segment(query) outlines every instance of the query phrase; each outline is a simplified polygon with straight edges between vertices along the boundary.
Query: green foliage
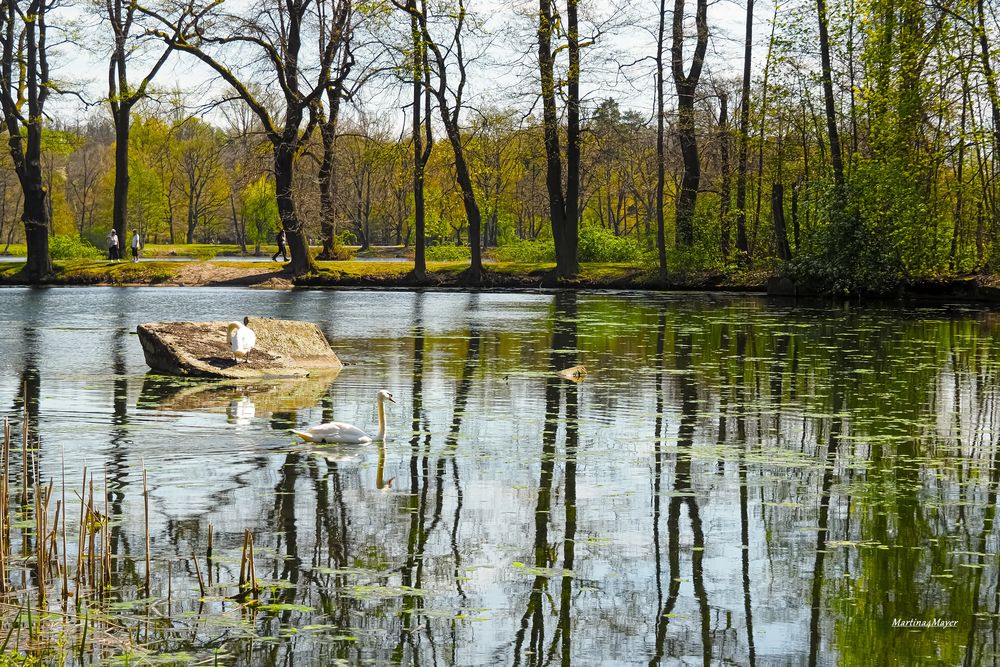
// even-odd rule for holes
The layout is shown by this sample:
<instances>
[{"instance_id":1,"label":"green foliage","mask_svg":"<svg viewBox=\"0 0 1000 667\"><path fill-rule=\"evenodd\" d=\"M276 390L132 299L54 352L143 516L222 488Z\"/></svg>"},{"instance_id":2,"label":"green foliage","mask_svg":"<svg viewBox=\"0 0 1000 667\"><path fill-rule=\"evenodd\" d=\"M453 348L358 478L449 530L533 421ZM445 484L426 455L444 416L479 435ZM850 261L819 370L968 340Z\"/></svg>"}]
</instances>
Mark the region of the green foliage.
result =
<instances>
[{"instance_id":1,"label":"green foliage","mask_svg":"<svg viewBox=\"0 0 1000 667\"><path fill-rule=\"evenodd\" d=\"M642 262L645 254L644 248L635 238L615 236L611 231L597 227L585 227L580 230L578 252L579 262Z\"/></svg>"},{"instance_id":2,"label":"green foliage","mask_svg":"<svg viewBox=\"0 0 1000 667\"><path fill-rule=\"evenodd\" d=\"M58 235L50 238L49 246L51 257L58 260L71 259L100 259L105 256L104 252L88 242L77 237L71 236Z\"/></svg>"},{"instance_id":3,"label":"green foliage","mask_svg":"<svg viewBox=\"0 0 1000 667\"><path fill-rule=\"evenodd\" d=\"M498 261L507 262L551 262L555 261L554 243L549 239L532 241L524 240L514 240L499 247L494 251L494 255Z\"/></svg>"},{"instance_id":4,"label":"green foliage","mask_svg":"<svg viewBox=\"0 0 1000 667\"><path fill-rule=\"evenodd\" d=\"M823 194L823 205L819 212L823 223L790 267L792 276L824 291L843 294L852 293L883 294L894 292L910 281L936 275L947 270L946 256L948 226L927 198L923 169L918 161L883 155L876 159L858 160L848 184L843 204L837 202L831 185L827 185Z\"/></svg>"},{"instance_id":5,"label":"green foliage","mask_svg":"<svg viewBox=\"0 0 1000 667\"><path fill-rule=\"evenodd\" d=\"M426 248L426 257L427 261L455 261L470 260L471 254L469 246L441 245L438 246L431 246Z\"/></svg>"},{"instance_id":6,"label":"green foliage","mask_svg":"<svg viewBox=\"0 0 1000 667\"><path fill-rule=\"evenodd\" d=\"M725 262L717 248L697 243L690 248L683 249L669 248L667 252L667 267L669 275L686 275L704 273L717 273L726 271L735 267ZM654 252L648 256L648 263L652 265L658 265L658 257Z\"/></svg>"},{"instance_id":7,"label":"green foliage","mask_svg":"<svg viewBox=\"0 0 1000 667\"><path fill-rule=\"evenodd\" d=\"M862 293L888 293L899 287L905 277L903 268L893 255L891 244L860 216L856 208L831 205L828 209L828 223L818 231L817 244L791 262L790 274L798 280L827 292L839 294Z\"/></svg>"},{"instance_id":8,"label":"green foliage","mask_svg":"<svg viewBox=\"0 0 1000 667\"><path fill-rule=\"evenodd\" d=\"M275 194L275 185L267 176L261 177L247 185L242 192L243 210L243 216L246 223L246 230L247 240L256 244L266 243L272 240L278 230L279 218Z\"/></svg>"}]
</instances>

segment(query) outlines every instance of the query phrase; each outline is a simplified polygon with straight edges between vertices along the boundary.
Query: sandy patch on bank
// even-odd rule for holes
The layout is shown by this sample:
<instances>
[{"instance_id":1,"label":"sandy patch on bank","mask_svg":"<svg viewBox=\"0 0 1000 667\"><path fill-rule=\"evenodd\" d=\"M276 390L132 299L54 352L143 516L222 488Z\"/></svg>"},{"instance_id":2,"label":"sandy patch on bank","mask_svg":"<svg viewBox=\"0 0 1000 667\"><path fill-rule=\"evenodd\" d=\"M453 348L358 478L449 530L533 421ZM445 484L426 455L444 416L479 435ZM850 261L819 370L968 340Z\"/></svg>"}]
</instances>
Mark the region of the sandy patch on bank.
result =
<instances>
[{"instance_id":1,"label":"sandy patch on bank","mask_svg":"<svg viewBox=\"0 0 1000 667\"><path fill-rule=\"evenodd\" d=\"M260 267L231 266L218 262L193 262L181 266L169 283L181 286L222 285L245 286L275 289L289 289L294 286L290 274L283 270L283 265L279 267L265 264Z\"/></svg>"}]
</instances>

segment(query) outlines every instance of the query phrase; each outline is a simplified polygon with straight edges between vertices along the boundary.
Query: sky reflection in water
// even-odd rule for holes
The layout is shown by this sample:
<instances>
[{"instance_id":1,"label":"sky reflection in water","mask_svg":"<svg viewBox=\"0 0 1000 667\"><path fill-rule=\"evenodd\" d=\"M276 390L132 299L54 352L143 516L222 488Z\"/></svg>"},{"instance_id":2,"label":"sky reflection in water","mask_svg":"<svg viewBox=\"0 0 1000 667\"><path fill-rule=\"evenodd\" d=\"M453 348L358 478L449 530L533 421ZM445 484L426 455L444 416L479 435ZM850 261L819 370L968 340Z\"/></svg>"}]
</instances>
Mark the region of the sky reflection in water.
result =
<instances>
[{"instance_id":1,"label":"sky reflection in water","mask_svg":"<svg viewBox=\"0 0 1000 667\"><path fill-rule=\"evenodd\" d=\"M24 401L39 433L42 478L59 477L64 453L68 486L78 488L83 467L107 470L117 578L123 587L142 585L142 467L150 477L154 561L172 561L175 629L162 631L162 649L199 655L224 644L235 665L330 664L335 660L403 664L675 664L779 664L992 663L999 638L995 511L998 480L995 314L968 308L900 310L779 304L753 297L684 295L526 294L91 288L0 291L0 405L19 427ZM147 375L134 326L148 320L237 319L245 313L318 322L348 365L335 380L218 385ZM191 552L203 553L209 523L215 529L214 581L235 581L244 529L257 534L258 576L277 584L265 594L267 607L248 620L218 593L199 609ZM395 393L386 446L307 448L290 438L287 428L335 419L375 430L374 393L383 387ZM894 617L958 620L955 630L893 630ZM591 373L576 385L553 372L582 362ZM165 573L155 564L154 595L165 596Z\"/></svg>"}]
</instances>

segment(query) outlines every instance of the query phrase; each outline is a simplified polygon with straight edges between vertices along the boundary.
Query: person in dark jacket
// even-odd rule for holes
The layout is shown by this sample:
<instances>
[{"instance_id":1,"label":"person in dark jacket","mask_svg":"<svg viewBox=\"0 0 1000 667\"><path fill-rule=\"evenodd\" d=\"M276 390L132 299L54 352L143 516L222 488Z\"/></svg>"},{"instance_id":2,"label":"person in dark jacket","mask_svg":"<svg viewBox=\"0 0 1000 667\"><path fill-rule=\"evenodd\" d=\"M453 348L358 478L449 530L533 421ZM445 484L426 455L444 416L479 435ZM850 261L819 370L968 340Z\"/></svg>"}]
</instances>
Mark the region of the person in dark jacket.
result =
<instances>
[{"instance_id":1,"label":"person in dark jacket","mask_svg":"<svg viewBox=\"0 0 1000 667\"><path fill-rule=\"evenodd\" d=\"M287 262L288 260L286 249L286 237L283 229L276 234L277 252L272 257L272 261L276 261L279 254L283 257L283 260Z\"/></svg>"}]
</instances>

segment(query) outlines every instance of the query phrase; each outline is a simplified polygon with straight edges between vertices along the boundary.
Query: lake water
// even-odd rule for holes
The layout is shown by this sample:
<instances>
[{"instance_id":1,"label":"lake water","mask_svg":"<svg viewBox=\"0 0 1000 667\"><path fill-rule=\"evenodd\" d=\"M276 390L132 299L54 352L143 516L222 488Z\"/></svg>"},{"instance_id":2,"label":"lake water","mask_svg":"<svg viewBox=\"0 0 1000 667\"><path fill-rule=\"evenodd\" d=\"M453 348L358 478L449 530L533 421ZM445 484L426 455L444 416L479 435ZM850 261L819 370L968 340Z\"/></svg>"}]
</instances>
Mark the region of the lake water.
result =
<instances>
[{"instance_id":1,"label":"lake water","mask_svg":"<svg viewBox=\"0 0 1000 667\"><path fill-rule=\"evenodd\" d=\"M153 601L119 606L122 622L144 627L139 642L166 661L249 665L410 664L414 665L901 664L991 664L997 659L1000 617L996 507L1000 475L997 313L970 307L885 308L798 304L745 296L584 293L464 293L381 291L262 291L204 288L63 288L0 290L0 412L11 417L16 439L26 404L42 479L65 480L72 509L87 465L101 496L106 474L114 583L123 600L139 598L144 574L143 469L149 480ZM149 320L241 319L245 314L298 319L319 323L347 365L336 379L231 386L148 375L134 327ZM336 419L375 430L374 394L381 388L394 392L385 446L305 448L287 430ZM245 530L254 531L256 574L265 586L256 610L232 602ZM954 628L893 628L894 619L942 620ZM582 363L590 372L581 384L561 379L555 371ZM200 602L194 553L211 585ZM204 557L210 525L215 539L211 566Z\"/></svg>"}]
</instances>

